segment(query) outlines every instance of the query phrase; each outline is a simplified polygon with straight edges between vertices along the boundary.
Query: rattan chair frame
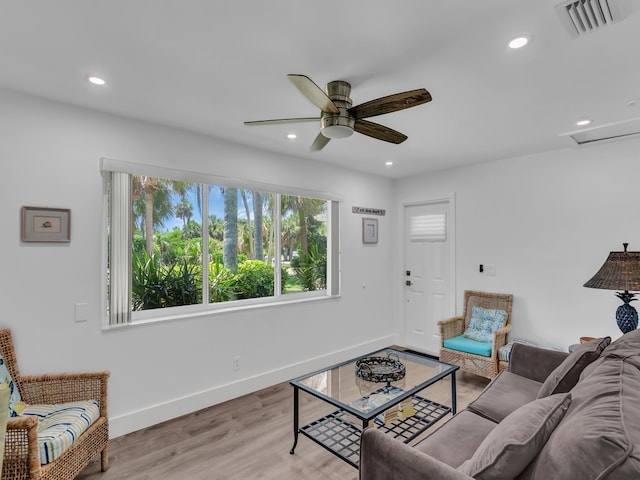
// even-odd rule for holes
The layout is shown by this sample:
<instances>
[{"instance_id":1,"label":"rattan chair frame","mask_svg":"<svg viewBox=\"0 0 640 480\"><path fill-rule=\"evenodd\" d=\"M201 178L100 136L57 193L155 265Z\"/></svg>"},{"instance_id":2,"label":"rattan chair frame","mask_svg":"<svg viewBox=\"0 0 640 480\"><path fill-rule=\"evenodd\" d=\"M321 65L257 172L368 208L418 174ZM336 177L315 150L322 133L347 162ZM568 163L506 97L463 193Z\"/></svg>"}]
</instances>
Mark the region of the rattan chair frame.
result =
<instances>
[{"instance_id":1,"label":"rattan chair frame","mask_svg":"<svg viewBox=\"0 0 640 480\"><path fill-rule=\"evenodd\" d=\"M107 383L110 372L74 373L55 374L35 376L22 376L19 372L10 329L0 330L0 352L19 392L26 404L53 404L89 400L95 400L99 402L100 417L58 458L49 464L41 465L40 460L37 429L39 420L34 416L25 416L13 417L8 420L1 480L29 479L34 480L69 480L75 478L92 460L96 455L101 454L101 469L104 473L108 468L108 444L109 434L107 410Z\"/></svg>"},{"instance_id":2,"label":"rattan chair frame","mask_svg":"<svg viewBox=\"0 0 640 480\"><path fill-rule=\"evenodd\" d=\"M511 319L512 313L513 295L509 294L485 292L467 290L464 294L464 310L463 315L439 321L438 324L441 338L440 361L456 365L463 371L471 373L487 378L492 379L496 377L500 370L498 353L499 349L507 343L508 335L511 329ZM455 350L444 347L444 341L463 334L469 324L473 306L490 309L499 309L507 311L507 319L504 327L494 332L491 355L488 357Z\"/></svg>"}]
</instances>

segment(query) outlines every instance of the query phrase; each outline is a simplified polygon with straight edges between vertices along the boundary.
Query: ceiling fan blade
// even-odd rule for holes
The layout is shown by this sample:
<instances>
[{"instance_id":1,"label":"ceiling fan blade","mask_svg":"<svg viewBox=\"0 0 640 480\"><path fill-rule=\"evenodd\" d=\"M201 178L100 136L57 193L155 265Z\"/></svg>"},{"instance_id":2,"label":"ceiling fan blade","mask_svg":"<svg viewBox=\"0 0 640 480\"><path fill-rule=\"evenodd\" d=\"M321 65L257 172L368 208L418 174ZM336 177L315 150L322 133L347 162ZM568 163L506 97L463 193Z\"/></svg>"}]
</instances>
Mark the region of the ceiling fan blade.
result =
<instances>
[{"instance_id":1,"label":"ceiling fan blade","mask_svg":"<svg viewBox=\"0 0 640 480\"><path fill-rule=\"evenodd\" d=\"M425 89L414 90L395 94L383 97L349 108L348 111L355 119L360 119L389 113L424 104L432 100L430 93Z\"/></svg>"},{"instance_id":2,"label":"ceiling fan blade","mask_svg":"<svg viewBox=\"0 0 640 480\"><path fill-rule=\"evenodd\" d=\"M407 139L407 136L388 127L369 121L360 119L355 121L354 130L359 133L369 136L373 138L392 143L397 144L401 143Z\"/></svg>"},{"instance_id":3,"label":"ceiling fan blade","mask_svg":"<svg viewBox=\"0 0 640 480\"><path fill-rule=\"evenodd\" d=\"M320 131L316 137L313 143L310 148L311 151L318 151L322 149L329 143L330 139L331 138L325 137Z\"/></svg>"},{"instance_id":4,"label":"ceiling fan blade","mask_svg":"<svg viewBox=\"0 0 640 480\"><path fill-rule=\"evenodd\" d=\"M294 74L289 74L288 78L304 96L322 111L330 113L338 114L339 112L338 108L322 89L317 85L308 77L304 75Z\"/></svg>"},{"instance_id":5,"label":"ceiling fan blade","mask_svg":"<svg viewBox=\"0 0 640 480\"><path fill-rule=\"evenodd\" d=\"M307 122L319 122L321 117L307 117L305 118L278 119L264 120L252 121L248 121L244 122L245 125L250 126L262 125L275 124L300 123Z\"/></svg>"}]
</instances>

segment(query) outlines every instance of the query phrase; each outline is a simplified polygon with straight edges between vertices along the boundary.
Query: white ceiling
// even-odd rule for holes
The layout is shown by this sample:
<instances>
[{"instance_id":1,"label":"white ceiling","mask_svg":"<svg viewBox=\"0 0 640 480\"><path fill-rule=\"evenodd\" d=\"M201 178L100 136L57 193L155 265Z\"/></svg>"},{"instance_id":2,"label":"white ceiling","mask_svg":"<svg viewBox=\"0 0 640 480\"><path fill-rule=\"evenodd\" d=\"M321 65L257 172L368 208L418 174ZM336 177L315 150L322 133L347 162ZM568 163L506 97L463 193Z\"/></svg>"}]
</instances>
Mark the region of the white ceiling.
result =
<instances>
[{"instance_id":1,"label":"white ceiling","mask_svg":"<svg viewBox=\"0 0 640 480\"><path fill-rule=\"evenodd\" d=\"M100 110L186 129L268 150L397 178L435 170L571 146L570 141L559 134L579 129L575 122L584 117L592 118L594 126L640 117L640 106L630 107L627 103L640 97L640 4L637 0L617 0L623 14L622 21L574 40L564 29L553 7L561 0L269 0L28 0L0 0L0 87ZM320 87L335 79L351 82L353 105L390 94L424 87L434 96L431 103L372 119L410 137L400 146L356 134L344 140L332 140L321 153L308 150L320 127L313 123L252 127L243 126L245 120L318 116L319 112L286 78L287 73L308 74ZM522 34L532 37L529 45L518 51L507 48L508 40ZM85 80L88 73L103 76L108 82L105 87L90 86ZM287 132L296 131L298 140L286 140ZM396 163L391 168L383 165L388 159Z\"/></svg>"}]
</instances>

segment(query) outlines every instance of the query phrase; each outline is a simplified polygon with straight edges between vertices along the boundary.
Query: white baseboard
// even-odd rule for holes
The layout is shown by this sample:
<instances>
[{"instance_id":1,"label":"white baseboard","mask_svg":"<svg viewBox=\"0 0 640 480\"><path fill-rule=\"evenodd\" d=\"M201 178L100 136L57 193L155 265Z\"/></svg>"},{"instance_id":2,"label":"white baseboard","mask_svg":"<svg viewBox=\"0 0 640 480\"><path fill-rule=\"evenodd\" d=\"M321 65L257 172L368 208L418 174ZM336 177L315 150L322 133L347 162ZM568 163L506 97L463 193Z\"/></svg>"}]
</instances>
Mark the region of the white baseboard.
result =
<instances>
[{"instance_id":1,"label":"white baseboard","mask_svg":"<svg viewBox=\"0 0 640 480\"><path fill-rule=\"evenodd\" d=\"M342 361L394 344L396 337L391 335L368 342L293 364L234 382L213 387L203 391L197 392L159 404L151 405L149 407L110 418L110 437L114 438L187 414L251 393Z\"/></svg>"}]
</instances>

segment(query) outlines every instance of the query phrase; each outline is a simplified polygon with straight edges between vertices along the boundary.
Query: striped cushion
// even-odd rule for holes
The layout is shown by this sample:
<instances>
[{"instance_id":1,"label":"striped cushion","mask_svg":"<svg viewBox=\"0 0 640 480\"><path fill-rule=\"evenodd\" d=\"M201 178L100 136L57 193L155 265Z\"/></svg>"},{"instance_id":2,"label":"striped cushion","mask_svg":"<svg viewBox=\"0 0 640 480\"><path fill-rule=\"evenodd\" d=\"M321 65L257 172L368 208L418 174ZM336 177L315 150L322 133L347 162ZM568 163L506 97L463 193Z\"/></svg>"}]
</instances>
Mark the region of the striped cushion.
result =
<instances>
[{"instance_id":1,"label":"striped cushion","mask_svg":"<svg viewBox=\"0 0 640 480\"><path fill-rule=\"evenodd\" d=\"M100 417L98 402L92 400L71 403L39 405L28 405L22 415L31 415L39 417L38 434L41 464L48 464L61 456L88 427Z\"/></svg>"},{"instance_id":2,"label":"striped cushion","mask_svg":"<svg viewBox=\"0 0 640 480\"><path fill-rule=\"evenodd\" d=\"M557 351L562 351L558 347L546 345L539 345L527 340L521 339L515 339L508 343L499 349L498 354L500 360L508 362L510 359L511 350L514 343L519 343L545 349Z\"/></svg>"}]
</instances>

